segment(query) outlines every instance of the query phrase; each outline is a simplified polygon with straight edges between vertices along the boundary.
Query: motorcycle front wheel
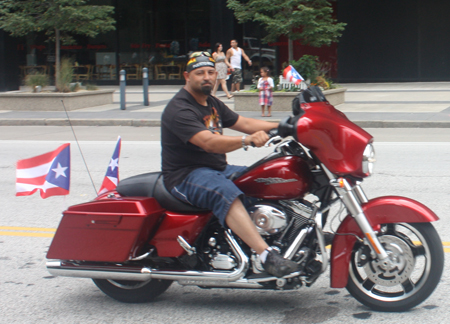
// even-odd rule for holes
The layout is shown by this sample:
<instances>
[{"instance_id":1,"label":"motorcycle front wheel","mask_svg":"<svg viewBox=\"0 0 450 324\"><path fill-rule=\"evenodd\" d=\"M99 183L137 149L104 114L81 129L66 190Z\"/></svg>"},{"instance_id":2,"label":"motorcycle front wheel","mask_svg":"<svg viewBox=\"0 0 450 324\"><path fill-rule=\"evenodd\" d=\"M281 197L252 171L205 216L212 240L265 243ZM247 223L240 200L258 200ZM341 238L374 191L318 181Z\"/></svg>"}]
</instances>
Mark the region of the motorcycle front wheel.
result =
<instances>
[{"instance_id":1,"label":"motorcycle front wheel","mask_svg":"<svg viewBox=\"0 0 450 324\"><path fill-rule=\"evenodd\" d=\"M173 282L169 280L158 280L152 279L144 282L140 281L114 280L102 279L93 279L94 282L100 290L110 297L121 302L130 303L145 303L151 301L166 291Z\"/></svg>"},{"instance_id":2,"label":"motorcycle front wheel","mask_svg":"<svg viewBox=\"0 0 450 324\"><path fill-rule=\"evenodd\" d=\"M347 289L353 297L363 304L375 310L393 312L404 311L416 306L429 297L439 283L444 265L444 255L442 243L436 230L430 223L400 223L382 225L379 237L380 241L390 258L392 264L389 269L376 260L371 259L369 247L357 242L353 251L350 265Z\"/></svg>"}]
</instances>

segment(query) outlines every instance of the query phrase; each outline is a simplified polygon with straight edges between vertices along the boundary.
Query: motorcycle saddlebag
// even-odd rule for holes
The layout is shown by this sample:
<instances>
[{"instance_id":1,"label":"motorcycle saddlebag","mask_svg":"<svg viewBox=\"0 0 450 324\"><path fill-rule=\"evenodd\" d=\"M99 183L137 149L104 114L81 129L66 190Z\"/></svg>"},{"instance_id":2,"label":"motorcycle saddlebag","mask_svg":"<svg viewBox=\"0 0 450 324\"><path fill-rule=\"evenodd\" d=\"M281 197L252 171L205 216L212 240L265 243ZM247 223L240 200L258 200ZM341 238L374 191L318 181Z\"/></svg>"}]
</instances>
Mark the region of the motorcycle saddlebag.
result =
<instances>
[{"instance_id":1,"label":"motorcycle saddlebag","mask_svg":"<svg viewBox=\"0 0 450 324\"><path fill-rule=\"evenodd\" d=\"M97 200L69 207L64 213L47 254L47 259L108 262L124 262L139 255L143 246L148 242L151 233L165 212L154 198L136 197L128 197L124 199L120 198L114 199Z\"/></svg>"}]
</instances>

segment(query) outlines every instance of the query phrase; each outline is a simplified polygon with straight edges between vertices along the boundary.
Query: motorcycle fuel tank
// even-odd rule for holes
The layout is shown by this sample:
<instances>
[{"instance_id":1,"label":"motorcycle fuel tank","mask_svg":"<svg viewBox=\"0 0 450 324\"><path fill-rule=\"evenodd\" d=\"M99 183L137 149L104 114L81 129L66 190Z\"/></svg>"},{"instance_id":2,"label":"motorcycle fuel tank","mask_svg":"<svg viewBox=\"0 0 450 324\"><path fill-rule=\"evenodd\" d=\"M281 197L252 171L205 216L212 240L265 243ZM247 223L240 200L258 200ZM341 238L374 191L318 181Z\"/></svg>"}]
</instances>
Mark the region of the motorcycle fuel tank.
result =
<instances>
[{"instance_id":1,"label":"motorcycle fuel tank","mask_svg":"<svg viewBox=\"0 0 450 324\"><path fill-rule=\"evenodd\" d=\"M310 171L306 162L297 156L282 156L263 162L252 167L249 171L242 175L233 182L248 196L263 199L281 200L298 198L304 196L310 189L312 179Z\"/></svg>"}]
</instances>

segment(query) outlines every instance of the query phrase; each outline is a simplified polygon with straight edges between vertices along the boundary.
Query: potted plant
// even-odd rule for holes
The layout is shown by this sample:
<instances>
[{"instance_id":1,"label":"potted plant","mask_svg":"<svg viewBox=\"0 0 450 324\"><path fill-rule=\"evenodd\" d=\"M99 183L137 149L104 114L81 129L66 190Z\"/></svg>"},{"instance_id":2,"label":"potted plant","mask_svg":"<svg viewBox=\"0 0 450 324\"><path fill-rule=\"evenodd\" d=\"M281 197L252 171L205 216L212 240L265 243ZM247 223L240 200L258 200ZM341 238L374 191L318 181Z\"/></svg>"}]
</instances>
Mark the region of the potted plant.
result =
<instances>
[{"instance_id":1,"label":"potted plant","mask_svg":"<svg viewBox=\"0 0 450 324\"><path fill-rule=\"evenodd\" d=\"M50 81L49 76L46 74L38 72L36 72L26 76L25 81L25 85L31 88L32 92L39 92L38 88L39 89L41 89L49 85Z\"/></svg>"},{"instance_id":2,"label":"potted plant","mask_svg":"<svg viewBox=\"0 0 450 324\"><path fill-rule=\"evenodd\" d=\"M302 76L307 81L306 84L316 85L322 88L325 96L330 103L335 106L344 103L345 99L345 93L346 89L342 88L336 89L336 86L328 76L330 68L328 63L321 63L317 56L305 55L298 60L289 62ZM258 102L259 96L257 88L258 76L255 76L249 91L243 91L234 93L234 102L236 111L255 111L260 109ZM290 111L292 106L292 101L298 94L300 87L291 87L287 89L283 88L281 89L277 86L279 81L277 77L274 78L275 89L273 93L274 101L271 111Z\"/></svg>"}]
</instances>

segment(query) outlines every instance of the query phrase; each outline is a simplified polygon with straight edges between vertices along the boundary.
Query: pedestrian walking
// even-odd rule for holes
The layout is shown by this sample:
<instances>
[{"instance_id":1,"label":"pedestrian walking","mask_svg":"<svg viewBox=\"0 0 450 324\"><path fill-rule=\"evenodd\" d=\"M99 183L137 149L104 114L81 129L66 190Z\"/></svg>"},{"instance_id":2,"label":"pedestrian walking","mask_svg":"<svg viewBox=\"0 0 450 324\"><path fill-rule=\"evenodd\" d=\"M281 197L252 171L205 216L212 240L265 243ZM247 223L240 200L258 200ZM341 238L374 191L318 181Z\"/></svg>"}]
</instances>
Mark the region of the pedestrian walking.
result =
<instances>
[{"instance_id":1,"label":"pedestrian walking","mask_svg":"<svg viewBox=\"0 0 450 324\"><path fill-rule=\"evenodd\" d=\"M226 81L228 68L231 69L231 65L228 60L223 50L223 45L220 43L216 43L215 48L215 52L212 54L216 64L215 68L218 73L217 79L212 93L213 96L216 96L216 93L220 84L228 99L230 99L233 97L228 91Z\"/></svg>"},{"instance_id":2,"label":"pedestrian walking","mask_svg":"<svg viewBox=\"0 0 450 324\"><path fill-rule=\"evenodd\" d=\"M270 75L270 71L268 67L262 67L260 70L261 77L259 78L257 87L259 91L259 103L261 107L261 116L265 118L265 106L267 106L267 110L268 112L267 117L271 117L271 107L273 103L273 93L274 83L273 79L268 75Z\"/></svg>"},{"instance_id":3,"label":"pedestrian walking","mask_svg":"<svg viewBox=\"0 0 450 324\"><path fill-rule=\"evenodd\" d=\"M232 81L231 92L240 91L240 84L243 80L242 75L242 69L241 65L242 57L247 61L250 66L252 65L252 61L248 57L243 49L237 46L238 42L234 39L230 42L231 48L227 50L226 57L229 61L231 65L232 69Z\"/></svg>"}]
</instances>

